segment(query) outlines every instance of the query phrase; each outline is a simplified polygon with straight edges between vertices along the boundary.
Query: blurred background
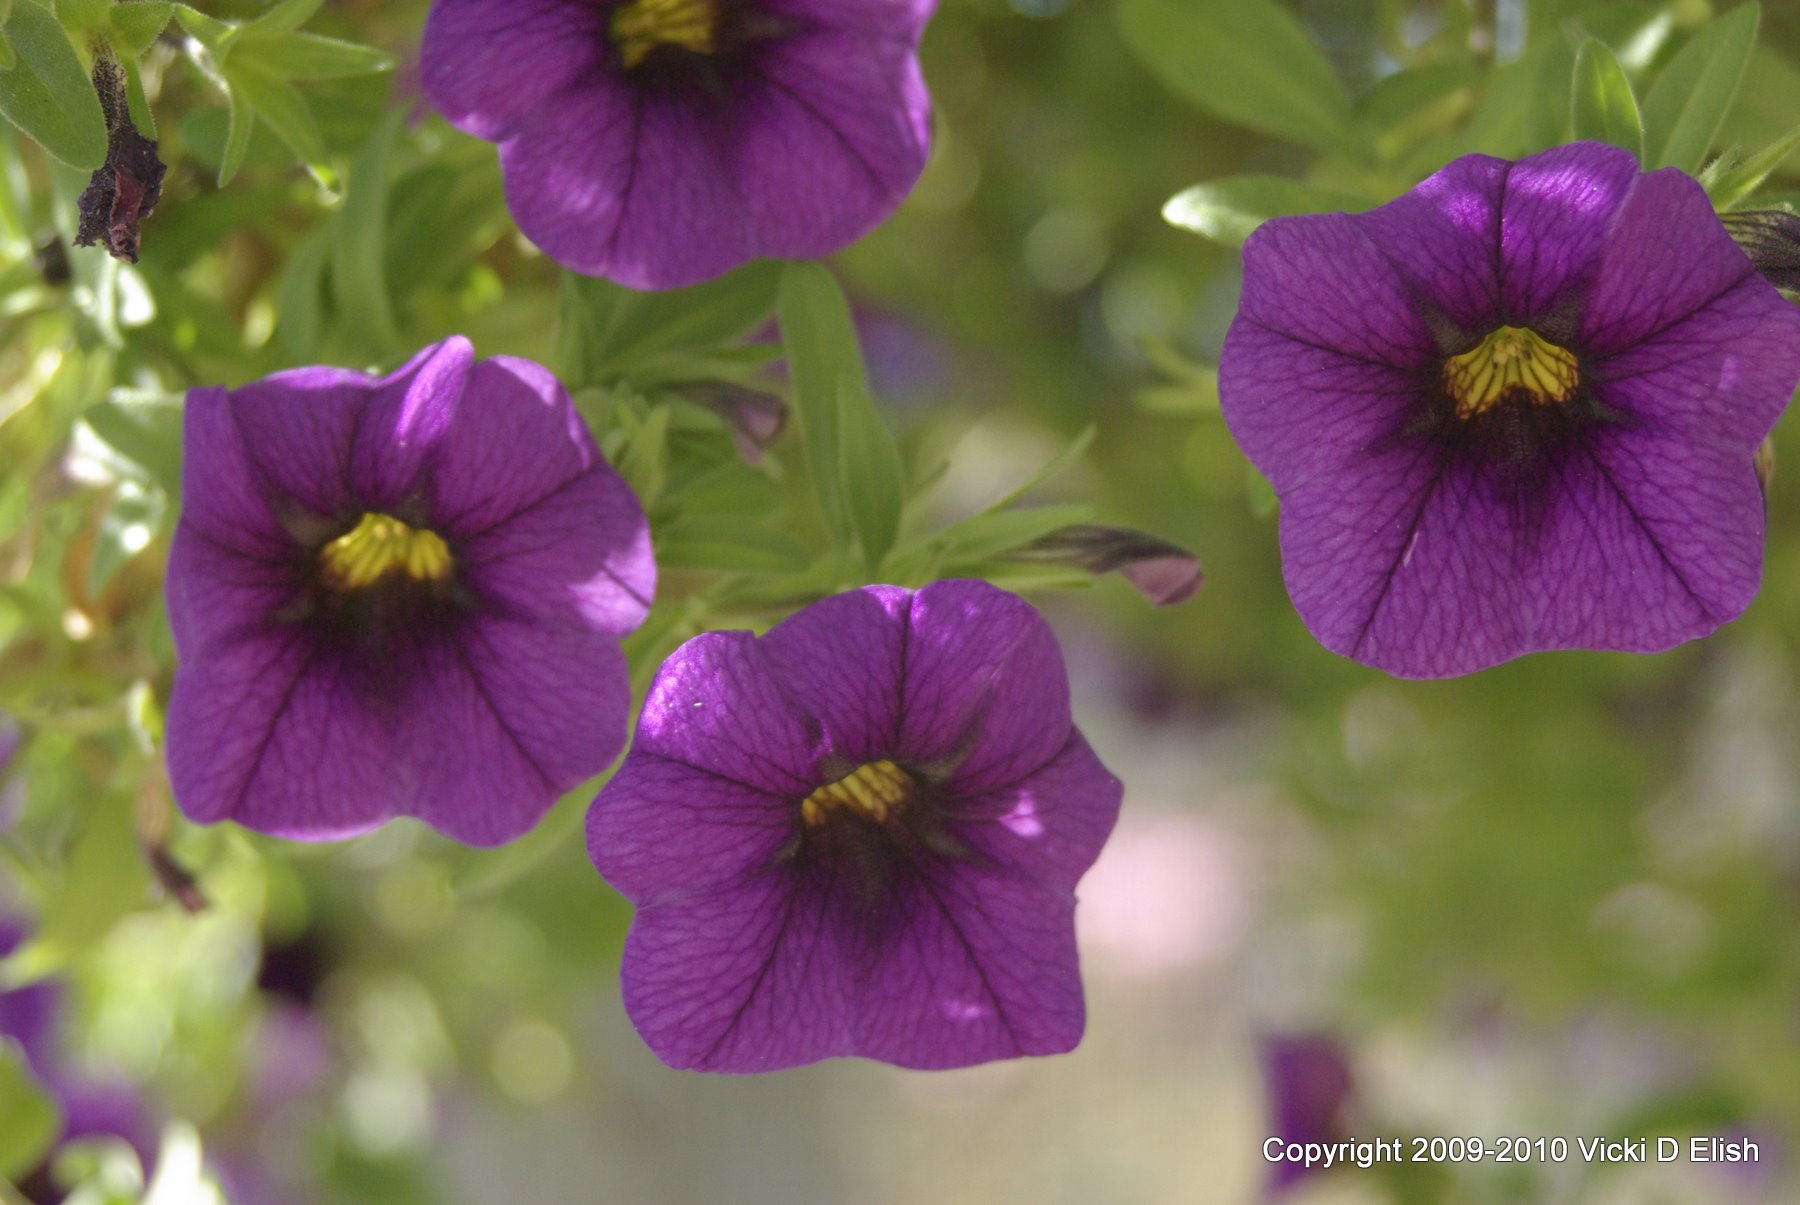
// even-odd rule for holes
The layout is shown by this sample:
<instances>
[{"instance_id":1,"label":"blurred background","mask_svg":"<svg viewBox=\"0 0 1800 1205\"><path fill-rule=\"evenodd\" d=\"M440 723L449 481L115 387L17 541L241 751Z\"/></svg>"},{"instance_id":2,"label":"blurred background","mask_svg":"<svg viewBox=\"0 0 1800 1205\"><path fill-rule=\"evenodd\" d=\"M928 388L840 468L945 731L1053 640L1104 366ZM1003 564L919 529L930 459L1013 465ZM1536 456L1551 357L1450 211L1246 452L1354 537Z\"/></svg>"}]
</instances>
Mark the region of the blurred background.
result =
<instances>
[{"instance_id":1,"label":"blurred background","mask_svg":"<svg viewBox=\"0 0 1800 1205\"><path fill-rule=\"evenodd\" d=\"M666 1071L634 1036L618 1000L617 957L630 910L593 874L577 834L590 789L571 794L531 837L500 851L468 851L406 821L346 845L310 847L184 823L168 799L155 751L171 653L158 591L172 513L172 394L300 363L380 364L357 272L376 271L397 348L465 331L482 351L557 361L558 272L512 231L492 147L448 130L417 98L416 49L424 0L341 0L308 27L389 50L395 72L305 83L324 152L310 177L265 125L229 188L216 187L227 110L172 28L143 66L170 175L134 269L65 247L80 180L6 131L0 307L0 700L0 906L14 910L0 1031L39 1050L35 1078L68 1117L70 1140L15 1172L25 1200L130 1201L158 1162L246 1204L542 1202L1784 1202L1800 1200L1800 703L1795 692L1800 503L1783 469L1800 451L1792 420L1777 432L1765 585L1746 616L1710 638L1663 655L1543 654L1453 682L1405 683L1324 652L1296 618L1281 586L1272 500L1223 429L1210 370L1237 300L1237 251L1163 221L1163 202L1194 184L1245 174L1281 176L1373 205L1469 149L1514 156L1561 140L1574 41L1598 35L1645 81L1727 5L1557 0L1303 0L1274 8L1314 49L1284 69L1340 97L1357 151L1309 146L1272 109L1187 87L1135 51L1111 0L945 0L923 43L938 132L925 179L895 218L840 257L878 396L913 465L949 465L916 514L948 518L986 506L1094 425L1091 450L1032 502L1093 501L1100 521L1143 528L1196 551L1209 581L1192 602L1156 611L1114 579L1086 592L1036 596L1065 642L1082 729L1128 789L1118 832L1079 892L1089 1035L1073 1055L929 1075L851 1061L745 1080ZM1406 1163L1296 1177L1261 1156L1268 1137L1566 1137L1565 1161ZM1718 145L1760 149L1800 121L1800 6L1770 2ZM1667 1135L1754 1140L1756 1163L1601 1166L1582 1160L1576 1138ZM347 204L386 215L371 261L333 240ZM356 185L385 112L409 111L374 195ZM35 1122L0 1112L0 1167ZM244 18L263 5L220 0L208 12ZM1229 22L1216 44L1255 57Z\"/></svg>"}]
</instances>

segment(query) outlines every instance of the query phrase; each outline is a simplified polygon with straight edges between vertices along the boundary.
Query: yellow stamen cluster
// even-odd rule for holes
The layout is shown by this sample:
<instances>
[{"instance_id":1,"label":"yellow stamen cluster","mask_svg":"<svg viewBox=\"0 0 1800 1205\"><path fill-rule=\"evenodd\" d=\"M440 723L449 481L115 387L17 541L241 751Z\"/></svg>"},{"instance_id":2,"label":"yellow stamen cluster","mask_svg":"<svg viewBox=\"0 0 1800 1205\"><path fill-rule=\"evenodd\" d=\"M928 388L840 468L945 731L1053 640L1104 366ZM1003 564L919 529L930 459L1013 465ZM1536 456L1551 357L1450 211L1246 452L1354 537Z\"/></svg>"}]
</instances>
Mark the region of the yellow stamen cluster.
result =
<instances>
[{"instance_id":1,"label":"yellow stamen cluster","mask_svg":"<svg viewBox=\"0 0 1800 1205\"><path fill-rule=\"evenodd\" d=\"M388 515L366 512L352 530L324 545L319 554L323 578L334 589L348 591L369 587L396 573L424 583L441 581L449 577L454 563L446 542L430 529L415 528Z\"/></svg>"},{"instance_id":2,"label":"yellow stamen cluster","mask_svg":"<svg viewBox=\"0 0 1800 1205\"><path fill-rule=\"evenodd\" d=\"M717 0L630 0L614 11L610 25L611 38L619 49L624 68L634 69L660 47L673 46L703 54L714 52L717 27Z\"/></svg>"},{"instance_id":3,"label":"yellow stamen cluster","mask_svg":"<svg viewBox=\"0 0 1800 1205\"><path fill-rule=\"evenodd\" d=\"M824 823L833 810L848 809L867 819L879 822L886 820L905 807L913 795L916 783L908 772L891 760L883 759L859 767L848 775L809 794L802 803L802 819L807 826L816 827Z\"/></svg>"},{"instance_id":4,"label":"yellow stamen cluster","mask_svg":"<svg viewBox=\"0 0 1800 1205\"><path fill-rule=\"evenodd\" d=\"M1573 353L1544 339L1530 329L1501 326L1470 351L1451 358L1443 365L1442 386L1455 404L1457 416L1466 419L1475 417L1516 393L1535 405L1561 404L1571 400L1579 383L1578 361Z\"/></svg>"}]
</instances>

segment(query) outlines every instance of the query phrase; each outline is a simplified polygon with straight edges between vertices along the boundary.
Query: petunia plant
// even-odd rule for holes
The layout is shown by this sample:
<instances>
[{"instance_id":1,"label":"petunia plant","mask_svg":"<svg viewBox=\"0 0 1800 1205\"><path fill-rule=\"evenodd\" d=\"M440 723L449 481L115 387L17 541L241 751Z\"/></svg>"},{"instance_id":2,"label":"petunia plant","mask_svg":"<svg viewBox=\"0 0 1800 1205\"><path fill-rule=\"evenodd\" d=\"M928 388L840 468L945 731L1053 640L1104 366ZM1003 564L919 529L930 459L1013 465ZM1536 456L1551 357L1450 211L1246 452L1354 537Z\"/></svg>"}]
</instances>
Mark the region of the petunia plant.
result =
<instances>
[{"instance_id":1,"label":"petunia plant","mask_svg":"<svg viewBox=\"0 0 1800 1205\"><path fill-rule=\"evenodd\" d=\"M1800 372L1800 216L1793 210L1800 88L1777 14L1748 3L1189 0L941 5L933 0L0 0L0 1197L50 1201L428 1201L565 1184L638 1194L639 1153L723 1103L758 1150L790 1101L857 1120L937 1111L993 1149L1021 1130L1052 1196L1087 1139L1189 1124L1188 1105L1324 1142L1364 1127L1417 1050L1406 1025L1469 1007L1497 1034L1516 982L1537 1008L1698 1015L1722 992L1758 1046L1673 1042L1716 1079L1651 1115L1791 1110L1782 812L1795 551L1775 441ZM911 1199L887 1174L919 1144L879 1133L880 1159L833 1150L824 1199ZM1743 816L1680 811L1716 762ZM1134 1147L1127 1195L1181 1200ZM1035 1092L1054 1102L1023 1127L986 1124ZM855 1059L750 1086L692 1073L766 1073ZM1577 1192L1524 1169L1513 1195ZM1445 1198L1495 1195L1458 1167ZM1616 992L1620 959L1655 992ZM850 1141L805 1116L805 1144ZM1349 1083L1350 1045L1382 1073ZM1218 1183L1290 1179L1258 1164Z\"/></svg>"}]
</instances>

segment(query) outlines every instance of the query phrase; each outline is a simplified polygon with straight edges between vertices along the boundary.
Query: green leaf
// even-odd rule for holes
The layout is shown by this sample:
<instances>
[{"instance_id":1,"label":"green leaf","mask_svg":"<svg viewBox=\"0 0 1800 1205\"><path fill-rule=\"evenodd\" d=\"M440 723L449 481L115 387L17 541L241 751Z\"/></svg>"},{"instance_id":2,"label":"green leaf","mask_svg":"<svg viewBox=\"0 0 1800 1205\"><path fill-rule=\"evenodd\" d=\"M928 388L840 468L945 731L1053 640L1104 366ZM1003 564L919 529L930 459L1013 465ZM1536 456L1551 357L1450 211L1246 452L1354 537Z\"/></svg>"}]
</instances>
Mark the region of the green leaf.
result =
<instances>
[{"instance_id":1,"label":"green leaf","mask_svg":"<svg viewBox=\"0 0 1800 1205\"><path fill-rule=\"evenodd\" d=\"M173 5L167 0L127 0L112 5L107 13L113 44L122 56L129 59L143 54L167 26L173 14Z\"/></svg>"},{"instance_id":2,"label":"green leaf","mask_svg":"<svg viewBox=\"0 0 1800 1205\"><path fill-rule=\"evenodd\" d=\"M1800 145L1800 125L1796 127L1776 141L1755 154L1723 171L1711 185L1709 191L1716 206L1721 209L1728 209L1764 183Z\"/></svg>"},{"instance_id":3,"label":"green leaf","mask_svg":"<svg viewBox=\"0 0 1800 1205\"><path fill-rule=\"evenodd\" d=\"M122 389L114 389L107 399L87 409L82 417L92 430L113 452L172 495L180 492L182 409L180 396Z\"/></svg>"},{"instance_id":4,"label":"green leaf","mask_svg":"<svg viewBox=\"0 0 1800 1205\"><path fill-rule=\"evenodd\" d=\"M313 17L322 6L324 0L283 0L244 26L245 35L268 35L285 33L297 30Z\"/></svg>"},{"instance_id":5,"label":"green leaf","mask_svg":"<svg viewBox=\"0 0 1800 1205\"><path fill-rule=\"evenodd\" d=\"M177 3L173 6L175 18L182 28L217 58L221 59L238 33L240 27L214 18L183 3Z\"/></svg>"},{"instance_id":6,"label":"green leaf","mask_svg":"<svg viewBox=\"0 0 1800 1205\"><path fill-rule=\"evenodd\" d=\"M16 65L17 57L7 38L5 27L10 19L12 0L0 0L0 72L9 71Z\"/></svg>"},{"instance_id":7,"label":"green leaf","mask_svg":"<svg viewBox=\"0 0 1800 1205\"><path fill-rule=\"evenodd\" d=\"M947 565L968 564L1020 548L1063 528L1089 522L1093 516L1091 504L1079 503L985 511L961 520L939 532L934 541L943 549L943 559Z\"/></svg>"},{"instance_id":8,"label":"green leaf","mask_svg":"<svg viewBox=\"0 0 1800 1205\"><path fill-rule=\"evenodd\" d=\"M657 563L663 567L760 574L797 573L807 568L811 560L807 547L776 529L764 518L724 515L683 517L665 525L656 535Z\"/></svg>"},{"instance_id":9,"label":"green leaf","mask_svg":"<svg viewBox=\"0 0 1800 1205\"><path fill-rule=\"evenodd\" d=\"M1293 14L1270 0L1124 0L1117 11L1127 43L1170 90L1212 114L1241 125L1328 152L1361 154L1368 148L1352 123L1350 101L1331 65Z\"/></svg>"},{"instance_id":10,"label":"green leaf","mask_svg":"<svg viewBox=\"0 0 1800 1205\"><path fill-rule=\"evenodd\" d=\"M371 134L351 168L342 208L334 219L330 250L332 295L341 326L365 346L385 356L399 350L400 338L385 271L386 219L394 153L406 118L404 109L392 109Z\"/></svg>"},{"instance_id":11,"label":"green leaf","mask_svg":"<svg viewBox=\"0 0 1800 1205\"><path fill-rule=\"evenodd\" d=\"M1253 231L1270 217L1367 209L1374 203L1369 199L1280 177L1252 175L1231 177L1194 186L1168 200L1161 213L1168 222L1228 246L1240 247Z\"/></svg>"},{"instance_id":12,"label":"green leaf","mask_svg":"<svg viewBox=\"0 0 1800 1205\"><path fill-rule=\"evenodd\" d=\"M47 902L35 943L51 967L88 950L122 917L144 905L150 883L134 826L130 799L110 795L94 802L87 810L83 825L77 832L59 883Z\"/></svg>"},{"instance_id":13,"label":"green leaf","mask_svg":"<svg viewBox=\"0 0 1800 1205\"><path fill-rule=\"evenodd\" d=\"M266 37L252 37L250 32L249 26L233 50L233 63L251 62L277 76L292 80L323 80L358 76L391 70L396 63L393 56L376 48L309 33L283 33Z\"/></svg>"},{"instance_id":14,"label":"green leaf","mask_svg":"<svg viewBox=\"0 0 1800 1205\"><path fill-rule=\"evenodd\" d=\"M706 284L654 293L636 292L603 280L564 274L564 327L559 336L573 342L565 354L573 357L584 381L623 374L670 352L711 350L738 340L764 323L774 309L782 270L776 261L755 261Z\"/></svg>"},{"instance_id":15,"label":"green leaf","mask_svg":"<svg viewBox=\"0 0 1800 1205\"><path fill-rule=\"evenodd\" d=\"M1612 51L1602 42L1590 38L1582 44L1576 55L1571 98L1571 125L1575 139L1592 139L1629 150L1641 160L1643 155L1643 135L1636 103L1629 82Z\"/></svg>"},{"instance_id":16,"label":"green leaf","mask_svg":"<svg viewBox=\"0 0 1800 1205\"><path fill-rule=\"evenodd\" d=\"M241 92L257 113L293 151L320 184L331 188L332 180L325 145L317 124L304 98L292 85L253 63L240 64L234 59L220 65L231 90Z\"/></svg>"},{"instance_id":17,"label":"green leaf","mask_svg":"<svg viewBox=\"0 0 1800 1205\"><path fill-rule=\"evenodd\" d=\"M218 174L218 187L223 188L235 177L248 152L256 120L254 111L245 95L239 89L229 89L228 94L229 117L228 131Z\"/></svg>"},{"instance_id":18,"label":"green leaf","mask_svg":"<svg viewBox=\"0 0 1800 1205\"><path fill-rule=\"evenodd\" d=\"M75 168L90 171L102 166L107 154L107 131L104 116L88 75L61 25L48 11L32 2L15 3L5 25L5 37L17 56L13 68L0 74L0 112L53 156Z\"/></svg>"},{"instance_id":19,"label":"green leaf","mask_svg":"<svg viewBox=\"0 0 1800 1205\"><path fill-rule=\"evenodd\" d=\"M1643 110L1645 166L1674 166L1691 174L1698 170L1735 97L1755 43L1761 11L1756 3L1742 4L1695 35L1669 63L1647 95Z\"/></svg>"},{"instance_id":20,"label":"green leaf","mask_svg":"<svg viewBox=\"0 0 1800 1205\"><path fill-rule=\"evenodd\" d=\"M786 264L781 277L778 293L779 322L793 384L795 420L799 427L814 490L829 527L842 546L856 533L843 496L847 486L841 479L840 392L846 382L866 392L864 368L848 304L831 272L819 263Z\"/></svg>"},{"instance_id":21,"label":"green leaf","mask_svg":"<svg viewBox=\"0 0 1800 1205\"><path fill-rule=\"evenodd\" d=\"M629 409L620 407L626 442L617 454L611 457L616 470L644 506L649 508L661 494L667 478L668 466L668 436L670 409L664 405L652 408L641 420L632 420Z\"/></svg>"},{"instance_id":22,"label":"green leaf","mask_svg":"<svg viewBox=\"0 0 1800 1205\"><path fill-rule=\"evenodd\" d=\"M108 23L108 10L111 0L54 0L54 9L57 20L72 34L83 35Z\"/></svg>"},{"instance_id":23,"label":"green leaf","mask_svg":"<svg viewBox=\"0 0 1800 1205\"><path fill-rule=\"evenodd\" d=\"M0 1038L0 1180L18 1181L39 1164L50 1149L62 1127L62 1116L52 1096L37 1082L18 1047Z\"/></svg>"},{"instance_id":24,"label":"green leaf","mask_svg":"<svg viewBox=\"0 0 1800 1205\"><path fill-rule=\"evenodd\" d=\"M276 335L289 357L297 363L313 362L317 357L324 324L324 281L329 229L322 226L311 231L293 247L279 282Z\"/></svg>"},{"instance_id":25,"label":"green leaf","mask_svg":"<svg viewBox=\"0 0 1800 1205\"><path fill-rule=\"evenodd\" d=\"M838 383L839 479L845 490L844 500L870 572L877 570L896 539L904 497L900 458L892 436L877 410L864 381L842 376Z\"/></svg>"}]
</instances>

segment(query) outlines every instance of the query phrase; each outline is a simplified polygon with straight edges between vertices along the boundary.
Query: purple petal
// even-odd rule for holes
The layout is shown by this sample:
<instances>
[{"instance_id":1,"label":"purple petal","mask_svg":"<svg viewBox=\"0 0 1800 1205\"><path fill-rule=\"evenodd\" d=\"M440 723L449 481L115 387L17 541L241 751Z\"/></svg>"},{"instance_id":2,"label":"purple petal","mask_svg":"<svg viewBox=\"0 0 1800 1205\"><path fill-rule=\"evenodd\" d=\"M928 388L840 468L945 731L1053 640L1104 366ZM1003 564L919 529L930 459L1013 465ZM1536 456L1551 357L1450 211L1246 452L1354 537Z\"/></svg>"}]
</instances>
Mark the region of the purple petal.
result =
<instances>
[{"instance_id":1,"label":"purple petal","mask_svg":"<svg viewBox=\"0 0 1800 1205\"><path fill-rule=\"evenodd\" d=\"M1392 263L1416 295L1439 309L1453 323L1468 331L1490 326L1502 308L1496 258L1500 226L1500 204L1511 163L1486 156L1472 155L1457 159L1397 199L1353 218Z\"/></svg>"},{"instance_id":2,"label":"purple petal","mask_svg":"<svg viewBox=\"0 0 1800 1205\"><path fill-rule=\"evenodd\" d=\"M738 181L732 176L724 150L741 136L733 114L705 97L641 90L612 77L598 76L562 97L557 108L500 147L509 206L522 231L550 257L578 271L606 277L633 288L673 288L709 279L759 254L754 221Z\"/></svg>"},{"instance_id":3,"label":"purple petal","mask_svg":"<svg viewBox=\"0 0 1800 1205\"><path fill-rule=\"evenodd\" d=\"M956 801L949 806L959 817L954 831L985 863L1004 866L1043 885L1071 891L1095 860L1117 821L1124 784L1104 768L1080 732L1071 730L1065 746L1051 761L1018 782L973 801Z\"/></svg>"},{"instance_id":4,"label":"purple petal","mask_svg":"<svg viewBox=\"0 0 1800 1205\"><path fill-rule=\"evenodd\" d=\"M466 400L489 384L487 380L471 378L476 370L473 346L462 336L453 336L427 349L393 374L372 383L375 386L357 415L349 460L349 483L360 509L387 512L401 509L422 495L433 478L439 443L450 433L471 425L458 414ZM467 401L466 409L479 410L507 404L489 395ZM555 446L551 440L539 440L535 446L541 452ZM527 422L520 407L520 423Z\"/></svg>"},{"instance_id":5,"label":"purple petal","mask_svg":"<svg viewBox=\"0 0 1800 1205\"><path fill-rule=\"evenodd\" d=\"M602 633L487 617L471 621L424 646L412 664L428 688L412 690L398 741L412 774L396 805L463 843L487 847L507 841L534 826L559 796L613 760L624 745L630 697L628 670L615 639Z\"/></svg>"},{"instance_id":6,"label":"purple petal","mask_svg":"<svg viewBox=\"0 0 1800 1205\"><path fill-rule=\"evenodd\" d=\"M1719 222L1703 189L1697 182L1672 167L1644 176L1619 211L1608 235L1597 278L1581 317L1581 340L1585 350L1599 357L1661 338L1661 333L1748 284L1769 310L1792 310L1768 283L1756 277L1752 264Z\"/></svg>"},{"instance_id":7,"label":"purple petal","mask_svg":"<svg viewBox=\"0 0 1800 1205\"><path fill-rule=\"evenodd\" d=\"M1789 402L1800 367L1800 312L1757 276L1746 276L1691 315L1668 326L1653 339L1589 365L1589 385L1603 405L1638 426L1704 443L1728 445L1738 452L1761 443Z\"/></svg>"},{"instance_id":8,"label":"purple petal","mask_svg":"<svg viewBox=\"0 0 1800 1205\"><path fill-rule=\"evenodd\" d=\"M1408 678L1463 674L1533 650L1576 647L1653 652L1704 634L1739 613L1755 590L1761 549L1761 500L1747 454L1608 427L1545 464L1525 493L1508 466L1444 458L1429 443L1389 449L1365 458L1356 474L1295 489L1284 499L1281 522L1284 571L1295 607L1325 647Z\"/></svg>"},{"instance_id":9,"label":"purple petal","mask_svg":"<svg viewBox=\"0 0 1800 1205\"><path fill-rule=\"evenodd\" d=\"M860 965L863 978L853 1019L855 1053L904 1066L925 1069L959 1067L1001 1058L1062 1053L1076 1047L1086 1022L1073 925L1074 898L1067 888L1049 888L1009 875L964 866L922 879L907 914L906 928Z\"/></svg>"},{"instance_id":10,"label":"purple petal","mask_svg":"<svg viewBox=\"0 0 1800 1205\"><path fill-rule=\"evenodd\" d=\"M421 82L430 102L456 126L482 139L501 142L534 118L566 88L608 71L607 6L558 0L434 0L428 15L421 43Z\"/></svg>"},{"instance_id":11,"label":"purple petal","mask_svg":"<svg viewBox=\"0 0 1800 1205\"><path fill-rule=\"evenodd\" d=\"M1637 159L1627 151L1593 142L1580 142L1535 154L1513 164L1503 187L1499 256L1504 311L1495 316L1501 323L1521 323L1555 308L1572 291L1584 287L1595 273L1608 230L1639 177Z\"/></svg>"},{"instance_id":12,"label":"purple petal","mask_svg":"<svg viewBox=\"0 0 1800 1205\"><path fill-rule=\"evenodd\" d=\"M605 785L588 814L586 832L590 859L615 891L646 908L673 901L697 890L742 883L774 865L784 846L795 840L799 817L795 799L758 790L737 781L645 751L640 745Z\"/></svg>"},{"instance_id":13,"label":"purple petal","mask_svg":"<svg viewBox=\"0 0 1800 1205\"><path fill-rule=\"evenodd\" d=\"M655 568L647 525L635 496L604 460L560 384L545 369L525 361L500 356L477 365L455 423L441 440L433 467L432 510L441 529L452 539L459 573L473 591L504 614L533 616L548 623L571 622L616 635L631 631L642 622L654 592Z\"/></svg>"},{"instance_id":14,"label":"purple petal","mask_svg":"<svg viewBox=\"0 0 1800 1205\"><path fill-rule=\"evenodd\" d=\"M872 586L824 599L779 623L757 642L771 670L820 725L830 750L857 765L902 752L900 718L903 665L907 653L912 591L890 586Z\"/></svg>"},{"instance_id":15,"label":"purple petal","mask_svg":"<svg viewBox=\"0 0 1800 1205\"><path fill-rule=\"evenodd\" d=\"M1310 345L1249 321L1234 321L1228 332L1220 365L1222 411L1232 435L1248 458L1281 491L1351 465L1368 449L1389 440L1418 414L1421 392L1430 386L1435 374L1429 369L1408 370L1346 356L1331 349Z\"/></svg>"},{"instance_id":16,"label":"purple petal","mask_svg":"<svg viewBox=\"0 0 1800 1205\"><path fill-rule=\"evenodd\" d=\"M290 626L245 637L182 662L171 693L167 726L167 761L173 793L190 819L206 824L230 818L259 831L307 840L333 839L368 831L395 813L403 763L396 761L392 736L398 716L370 702L390 698L397 686L387 682L372 696L367 670L326 647L303 628Z\"/></svg>"},{"instance_id":17,"label":"purple petal","mask_svg":"<svg viewBox=\"0 0 1800 1205\"><path fill-rule=\"evenodd\" d=\"M739 101L741 117L732 149L733 171L752 221L760 254L789 258L817 258L857 239L881 222L908 194L922 172L929 148L929 100L910 40L871 38L868 33L817 29L772 43L755 55L752 67L758 86L746 87Z\"/></svg>"},{"instance_id":18,"label":"purple petal","mask_svg":"<svg viewBox=\"0 0 1800 1205\"><path fill-rule=\"evenodd\" d=\"M981 794L1012 784L1044 766L1065 744L1071 729L1068 678L1056 640L1040 614L1026 602L985 582L956 580L934 583L913 595L902 688L900 753L918 763L953 762L942 789L954 794Z\"/></svg>"},{"instance_id":19,"label":"purple petal","mask_svg":"<svg viewBox=\"0 0 1800 1205\"><path fill-rule=\"evenodd\" d=\"M749 789L798 801L818 785L815 775L819 738L816 722L799 709L772 672L754 637L748 632L707 632L689 641L665 661L652 684L639 721L634 748L738 782Z\"/></svg>"},{"instance_id":20,"label":"purple petal","mask_svg":"<svg viewBox=\"0 0 1800 1205\"><path fill-rule=\"evenodd\" d=\"M1271 219L1253 233L1244 248L1245 277L1238 315L1232 327L1255 326L1348 359L1415 372L1436 364L1439 350L1403 276L1363 228L1362 219L1340 214Z\"/></svg>"},{"instance_id":21,"label":"purple petal","mask_svg":"<svg viewBox=\"0 0 1800 1205\"><path fill-rule=\"evenodd\" d=\"M186 528L222 550L261 560L281 560L291 553L293 542L245 445L227 389L195 388L187 394L183 417L182 517Z\"/></svg>"},{"instance_id":22,"label":"purple petal","mask_svg":"<svg viewBox=\"0 0 1800 1205\"><path fill-rule=\"evenodd\" d=\"M789 876L775 874L731 883L678 901L638 909L628 934L620 970L621 987L628 1015L649 1047L669 1066L723 1072L755 1072L791 1067L855 1052L852 1029L858 1006L837 956L834 918L795 891Z\"/></svg>"},{"instance_id":23,"label":"purple petal","mask_svg":"<svg viewBox=\"0 0 1800 1205\"><path fill-rule=\"evenodd\" d=\"M848 3L843 0L759 0L758 7L771 15L791 18L800 23L833 31L915 45L937 7L938 0L858 0Z\"/></svg>"}]
</instances>

